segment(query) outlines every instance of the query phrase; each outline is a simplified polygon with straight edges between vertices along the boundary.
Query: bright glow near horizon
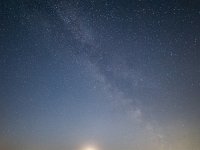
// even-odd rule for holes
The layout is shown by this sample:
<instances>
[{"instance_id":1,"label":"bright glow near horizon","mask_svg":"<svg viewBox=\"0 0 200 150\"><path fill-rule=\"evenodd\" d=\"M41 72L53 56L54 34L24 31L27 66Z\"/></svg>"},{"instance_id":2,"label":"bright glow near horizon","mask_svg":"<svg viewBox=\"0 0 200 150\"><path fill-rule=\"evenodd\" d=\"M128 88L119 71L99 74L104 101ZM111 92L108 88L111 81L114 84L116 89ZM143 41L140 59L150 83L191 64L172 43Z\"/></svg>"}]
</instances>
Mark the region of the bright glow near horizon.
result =
<instances>
[{"instance_id":1,"label":"bright glow near horizon","mask_svg":"<svg viewBox=\"0 0 200 150\"><path fill-rule=\"evenodd\" d=\"M95 146L91 145L84 147L83 150L98 150Z\"/></svg>"}]
</instances>

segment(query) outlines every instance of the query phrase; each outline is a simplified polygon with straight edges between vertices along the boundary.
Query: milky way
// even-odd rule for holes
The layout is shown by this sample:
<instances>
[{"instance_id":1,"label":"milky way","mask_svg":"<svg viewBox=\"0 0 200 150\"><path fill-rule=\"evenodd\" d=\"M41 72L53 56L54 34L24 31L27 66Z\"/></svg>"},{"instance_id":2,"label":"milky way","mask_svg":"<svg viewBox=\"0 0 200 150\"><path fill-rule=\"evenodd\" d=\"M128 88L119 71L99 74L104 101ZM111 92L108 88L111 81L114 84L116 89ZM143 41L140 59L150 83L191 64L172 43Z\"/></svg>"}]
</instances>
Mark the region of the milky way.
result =
<instances>
[{"instance_id":1,"label":"milky way","mask_svg":"<svg viewBox=\"0 0 200 150\"><path fill-rule=\"evenodd\" d=\"M38 149L38 146L43 145L41 149L70 149L79 150L82 145L92 144L97 145L99 150L133 149L138 150L198 150L200 141L200 92L200 12L199 1L150 1L140 0L130 1L110 0L99 1L95 0L81 1L76 0L72 1L54 0L46 1L34 0L32 1L11 1L3 2L1 6L1 26L0 77L0 138L7 143L19 143L29 147L25 149Z\"/></svg>"}]
</instances>

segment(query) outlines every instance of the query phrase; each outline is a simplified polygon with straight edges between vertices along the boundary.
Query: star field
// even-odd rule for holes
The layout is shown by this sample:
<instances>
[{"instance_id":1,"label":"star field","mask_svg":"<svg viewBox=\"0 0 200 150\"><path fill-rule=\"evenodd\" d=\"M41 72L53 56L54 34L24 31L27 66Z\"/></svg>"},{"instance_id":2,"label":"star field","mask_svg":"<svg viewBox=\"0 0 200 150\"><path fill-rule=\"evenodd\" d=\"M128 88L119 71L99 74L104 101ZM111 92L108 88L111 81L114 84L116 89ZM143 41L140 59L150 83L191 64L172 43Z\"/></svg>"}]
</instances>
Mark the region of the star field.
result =
<instances>
[{"instance_id":1,"label":"star field","mask_svg":"<svg viewBox=\"0 0 200 150\"><path fill-rule=\"evenodd\" d=\"M100 1L94 0L81 1L77 0L54 0L44 1L40 0L24 1L11 1L1 1L0 47L0 141L7 141L0 143L0 147L5 143L28 146L24 149L64 149L79 150L82 145L96 145L98 150L118 150L122 149L129 150L156 150L198 150L200 141L200 52L200 3L196 1L132 0L104 0Z\"/></svg>"}]
</instances>

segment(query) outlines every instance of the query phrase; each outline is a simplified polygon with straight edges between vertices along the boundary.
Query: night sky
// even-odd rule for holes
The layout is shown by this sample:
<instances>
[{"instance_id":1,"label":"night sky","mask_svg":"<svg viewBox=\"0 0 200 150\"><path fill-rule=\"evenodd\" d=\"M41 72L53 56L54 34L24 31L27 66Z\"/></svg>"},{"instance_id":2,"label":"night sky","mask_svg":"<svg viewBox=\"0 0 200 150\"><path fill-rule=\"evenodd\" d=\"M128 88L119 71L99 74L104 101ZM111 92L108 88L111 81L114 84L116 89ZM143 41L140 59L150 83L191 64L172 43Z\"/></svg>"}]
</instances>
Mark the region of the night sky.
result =
<instances>
[{"instance_id":1,"label":"night sky","mask_svg":"<svg viewBox=\"0 0 200 150\"><path fill-rule=\"evenodd\" d=\"M1 0L0 7L0 128L0 141L4 141L10 145L14 143L29 145L29 149L38 150L38 145L44 145L39 149L66 150L81 150L86 145L92 145L95 150L200 150L200 2L193 0L67 0Z\"/></svg>"}]
</instances>

